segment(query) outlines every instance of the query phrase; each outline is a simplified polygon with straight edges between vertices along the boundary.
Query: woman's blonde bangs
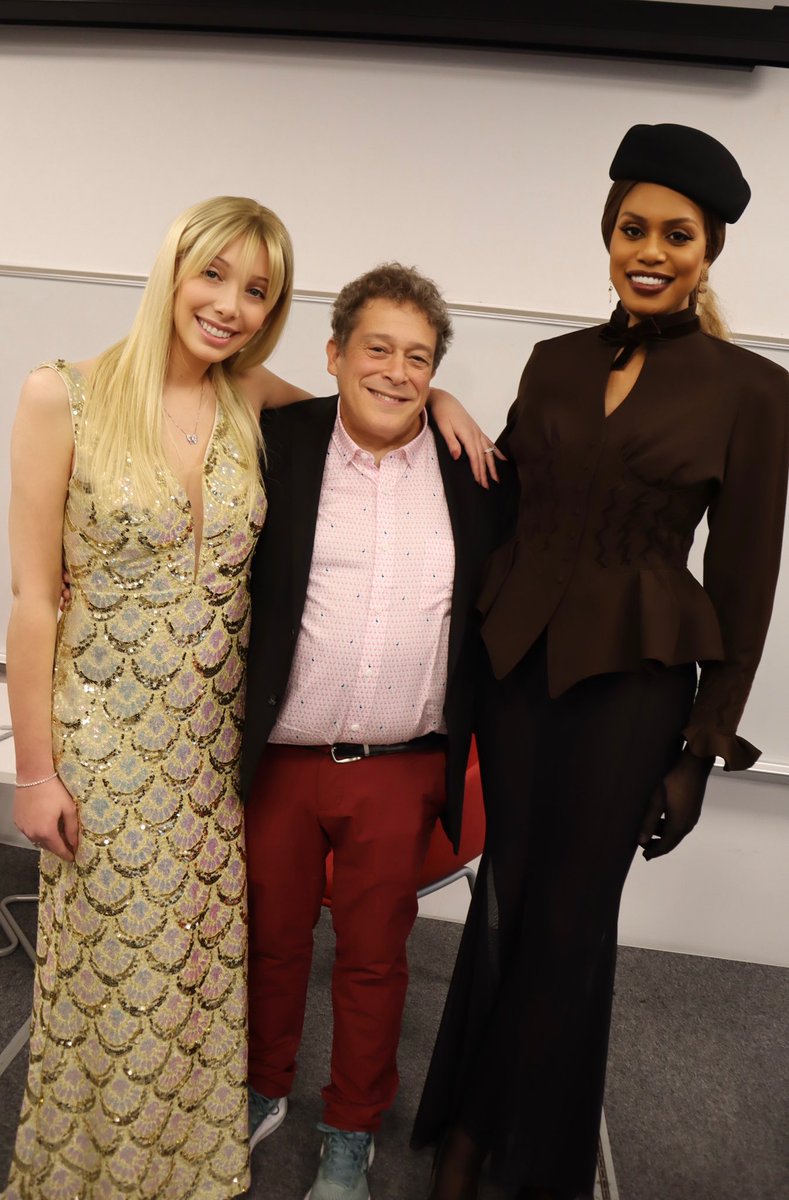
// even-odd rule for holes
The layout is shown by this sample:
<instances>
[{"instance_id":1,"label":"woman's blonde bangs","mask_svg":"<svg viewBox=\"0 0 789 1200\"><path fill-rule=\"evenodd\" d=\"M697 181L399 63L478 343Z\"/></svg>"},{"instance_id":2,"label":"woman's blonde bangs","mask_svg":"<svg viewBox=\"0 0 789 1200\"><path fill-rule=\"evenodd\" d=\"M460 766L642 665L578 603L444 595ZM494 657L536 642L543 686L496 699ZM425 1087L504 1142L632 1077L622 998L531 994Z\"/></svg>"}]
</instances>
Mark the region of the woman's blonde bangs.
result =
<instances>
[{"instance_id":1,"label":"woman's blonde bangs","mask_svg":"<svg viewBox=\"0 0 789 1200\"><path fill-rule=\"evenodd\" d=\"M250 271L261 247L265 247L269 260L269 287L277 299L282 288L286 271L282 243L288 240L288 234L275 214L253 201L236 198L219 198L195 207L199 210L184 226L179 239L177 263L173 285L174 290L187 278L200 274L231 243L242 239L241 267L243 271Z\"/></svg>"},{"instance_id":2,"label":"woman's blonde bangs","mask_svg":"<svg viewBox=\"0 0 789 1200\"><path fill-rule=\"evenodd\" d=\"M175 295L183 280L200 275L228 245L242 239L242 270L250 272L263 244L269 256L269 296L275 298L262 328L239 353L210 367L210 376L240 451L240 460L249 467L247 494L250 513L257 494L257 462L262 446L258 420L234 378L247 368L264 362L278 342L289 313L293 279L293 252L288 232L274 212L245 197L220 197L195 204L172 223L154 263L129 337L100 355L92 371L84 411L85 426L92 431L83 456L86 476L93 488L113 502L119 502L119 481L127 480L142 505L163 503L162 480L168 468L161 444L162 396L172 344Z\"/></svg>"},{"instance_id":3,"label":"woman's blonde bangs","mask_svg":"<svg viewBox=\"0 0 789 1200\"><path fill-rule=\"evenodd\" d=\"M239 353L228 360L227 369L232 373L261 363L271 354L280 337L290 310L293 280L293 253L289 235L276 214L251 200L232 198L220 198L198 206L187 214L180 236L172 289L173 295L184 280L201 274L227 245L242 239L241 270L250 273L261 247L266 249L268 260L268 297L271 304L270 314L263 327Z\"/></svg>"}]
</instances>

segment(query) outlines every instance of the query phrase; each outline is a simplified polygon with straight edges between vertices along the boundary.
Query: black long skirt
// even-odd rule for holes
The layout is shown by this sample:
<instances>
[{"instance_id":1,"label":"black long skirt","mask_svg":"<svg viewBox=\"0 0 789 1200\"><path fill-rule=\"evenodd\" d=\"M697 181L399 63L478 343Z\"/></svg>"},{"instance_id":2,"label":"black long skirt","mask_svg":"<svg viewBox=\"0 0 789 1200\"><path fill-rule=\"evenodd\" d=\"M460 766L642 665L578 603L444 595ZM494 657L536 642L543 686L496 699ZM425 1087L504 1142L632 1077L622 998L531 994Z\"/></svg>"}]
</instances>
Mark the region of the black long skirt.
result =
<instances>
[{"instance_id":1,"label":"black long skirt","mask_svg":"<svg viewBox=\"0 0 789 1200\"><path fill-rule=\"evenodd\" d=\"M619 901L646 808L654 790L678 756L696 685L695 663L669 668L647 662L639 671L595 676L552 700L547 689L545 636L505 680L497 682L489 671L481 688L477 737L487 818L487 836L479 875L413 1133L414 1147L438 1143L447 1127L459 1126L490 1152L492 1177L514 1196L525 1186L551 1188L575 1198L592 1194L614 979Z\"/></svg>"}]
</instances>

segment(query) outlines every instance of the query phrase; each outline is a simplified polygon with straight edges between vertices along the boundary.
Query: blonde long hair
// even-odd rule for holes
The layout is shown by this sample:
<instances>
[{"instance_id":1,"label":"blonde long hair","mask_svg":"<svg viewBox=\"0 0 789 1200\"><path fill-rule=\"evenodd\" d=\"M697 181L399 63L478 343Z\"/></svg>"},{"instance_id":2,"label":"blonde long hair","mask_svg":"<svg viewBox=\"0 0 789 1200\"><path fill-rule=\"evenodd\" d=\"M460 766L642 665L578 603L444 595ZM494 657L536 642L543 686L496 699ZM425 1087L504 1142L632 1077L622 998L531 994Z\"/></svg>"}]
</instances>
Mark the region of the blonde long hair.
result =
<instances>
[{"instance_id":1,"label":"blonde long hair","mask_svg":"<svg viewBox=\"0 0 789 1200\"><path fill-rule=\"evenodd\" d=\"M691 295L691 304L695 302L702 329L707 333L725 340L731 340L731 333L721 311L716 294L708 285L706 263L698 287ZM603 239L607 250L609 249L619 212L626 195L636 186L637 180L618 180L612 184L605 202L601 224ZM725 222L716 214L702 207L705 222L706 242L706 260L711 265L724 247L726 232Z\"/></svg>"},{"instance_id":2,"label":"blonde long hair","mask_svg":"<svg viewBox=\"0 0 789 1200\"><path fill-rule=\"evenodd\" d=\"M165 500L161 474L168 467L161 443L161 400L173 338L175 294L182 282L203 272L224 247L239 238L243 239L243 270L264 245L269 259L269 300L275 301L261 330L236 354L209 367L208 375L241 454L248 477L247 499L251 507L255 493L262 440L257 418L237 385L238 374L264 361L275 348L288 317L293 289L293 249L287 230L274 212L245 197L219 197L191 206L172 223L154 263L133 325L127 337L98 356L88 381L78 467L96 495L117 503L121 479L129 480L136 502L147 507Z\"/></svg>"}]
</instances>

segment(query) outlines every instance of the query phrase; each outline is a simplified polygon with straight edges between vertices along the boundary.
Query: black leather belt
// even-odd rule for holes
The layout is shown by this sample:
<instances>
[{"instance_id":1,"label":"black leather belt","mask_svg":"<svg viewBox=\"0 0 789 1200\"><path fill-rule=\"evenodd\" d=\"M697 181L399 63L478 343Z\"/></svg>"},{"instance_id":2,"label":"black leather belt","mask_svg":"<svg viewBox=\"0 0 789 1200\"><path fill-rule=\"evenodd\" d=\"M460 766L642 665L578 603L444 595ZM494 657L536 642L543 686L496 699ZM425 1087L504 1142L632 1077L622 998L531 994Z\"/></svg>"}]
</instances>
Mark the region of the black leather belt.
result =
<instances>
[{"instance_id":1,"label":"black leather belt","mask_svg":"<svg viewBox=\"0 0 789 1200\"><path fill-rule=\"evenodd\" d=\"M432 732L405 742L388 744L368 744L336 743L330 746L311 747L317 750L328 752L335 763L342 764L359 761L368 758L401 753L434 751L446 749L448 739L446 734Z\"/></svg>"}]
</instances>

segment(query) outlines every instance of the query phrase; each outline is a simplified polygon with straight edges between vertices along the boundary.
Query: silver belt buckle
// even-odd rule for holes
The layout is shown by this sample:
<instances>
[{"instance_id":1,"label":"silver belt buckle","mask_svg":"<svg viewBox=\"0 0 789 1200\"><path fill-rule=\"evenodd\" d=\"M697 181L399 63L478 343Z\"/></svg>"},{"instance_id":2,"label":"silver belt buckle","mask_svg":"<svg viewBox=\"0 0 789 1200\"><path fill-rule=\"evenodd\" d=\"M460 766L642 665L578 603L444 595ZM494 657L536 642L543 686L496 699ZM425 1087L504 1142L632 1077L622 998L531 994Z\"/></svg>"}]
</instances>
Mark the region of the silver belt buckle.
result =
<instances>
[{"instance_id":1,"label":"silver belt buckle","mask_svg":"<svg viewBox=\"0 0 789 1200\"><path fill-rule=\"evenodd\" d=\"M351 755L343 757L338 756L336 745L333 745L330 750L330 754L333 761L338 764L345 764L360 761L365 755L359 754Z\"/></svg>"}]
</instances>

